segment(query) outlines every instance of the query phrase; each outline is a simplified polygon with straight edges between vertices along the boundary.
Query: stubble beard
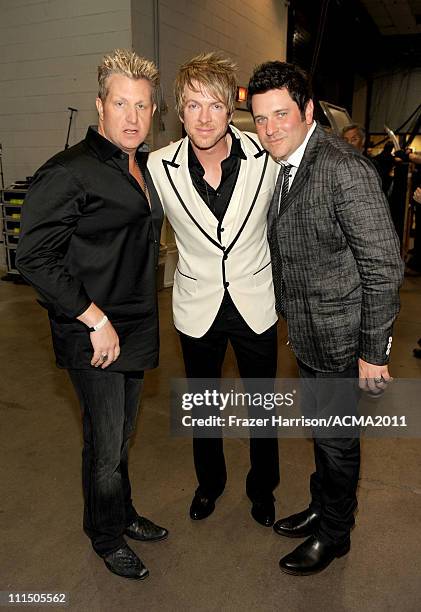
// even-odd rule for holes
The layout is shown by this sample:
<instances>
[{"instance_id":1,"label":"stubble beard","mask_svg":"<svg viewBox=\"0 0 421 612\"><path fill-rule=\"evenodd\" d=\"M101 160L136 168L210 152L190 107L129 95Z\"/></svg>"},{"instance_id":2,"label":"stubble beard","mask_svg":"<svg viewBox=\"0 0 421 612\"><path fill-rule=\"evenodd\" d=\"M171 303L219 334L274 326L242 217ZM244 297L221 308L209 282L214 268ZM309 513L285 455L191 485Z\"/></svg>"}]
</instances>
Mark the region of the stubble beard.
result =
<instances>
[{"instance_id":1,"label":"stubble beard","mask_svg":"<svg viewBox=\"0 0 421 612\"><path fill-rule=\"evenodd\" d=\"M197 142L194 137L194 135L189 135L189 138L192 144L198 149L204 151L212 149L222 140L226 137L227 129L224 133L219 136L213 137L208 141L204 137L202 142Z\"/></svg>"}]
</instances>

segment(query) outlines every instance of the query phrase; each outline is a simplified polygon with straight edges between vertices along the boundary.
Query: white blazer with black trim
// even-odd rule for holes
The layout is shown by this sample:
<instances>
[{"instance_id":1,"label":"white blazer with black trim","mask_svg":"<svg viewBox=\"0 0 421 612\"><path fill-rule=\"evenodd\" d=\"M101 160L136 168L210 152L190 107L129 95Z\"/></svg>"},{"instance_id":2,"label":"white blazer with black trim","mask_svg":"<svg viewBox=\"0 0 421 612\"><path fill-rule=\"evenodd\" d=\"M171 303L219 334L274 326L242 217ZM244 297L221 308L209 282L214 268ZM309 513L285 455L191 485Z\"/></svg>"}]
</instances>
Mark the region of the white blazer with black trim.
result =
<instances>
[{"instance_id":1,"label":"white blazer with black trim","mask_svg":"<svg viewBox=\"0 0 421 612\"><path fill-rule=\"evenodd\" d=\"M270 252L267 236L267 215L279 168L261 147L256 135L240 131L231 125L233 136L239 138L247 159L242 159L237 181L229 204L221 223L212 213L195 189L190 176L188 165L188 137L150 154L148 166L168 219L175 232L179 258L174 278L173 297L173 313L175 326L181 332L193 337L202 337L211 326L218 312L226 287L240 313L252 330L259 334L267 330L277 319L275 305Z\"/></svg>"}]
</instances>

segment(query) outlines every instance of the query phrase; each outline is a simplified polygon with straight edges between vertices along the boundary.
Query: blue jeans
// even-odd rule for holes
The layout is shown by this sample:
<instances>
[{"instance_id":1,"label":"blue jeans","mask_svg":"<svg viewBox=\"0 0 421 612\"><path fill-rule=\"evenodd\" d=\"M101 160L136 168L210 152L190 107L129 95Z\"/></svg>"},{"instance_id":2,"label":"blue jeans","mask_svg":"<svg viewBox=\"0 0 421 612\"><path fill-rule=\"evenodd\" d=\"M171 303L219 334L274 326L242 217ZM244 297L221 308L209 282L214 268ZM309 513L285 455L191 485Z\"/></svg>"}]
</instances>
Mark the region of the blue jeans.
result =
<instances>
[{"instance_id":1,"label":"blue jeans","mask_svg":"<svg viewBox=\"0 0 421 612\"><path fill-rule=\"evenodd\" d=\"M134 430L143 378L143 372L129 373L121 373L93 368L89 370L69 370L69 375L78 395L82 410L84 446L82 456L82 480L84 499L84 530L90 538L94 549L100 556L104 556L120 548L124 542L123 536L125 528L138 517L131 500L131 489L128 471L128 455L129 439Z\"/></svg>"}]
</instances>

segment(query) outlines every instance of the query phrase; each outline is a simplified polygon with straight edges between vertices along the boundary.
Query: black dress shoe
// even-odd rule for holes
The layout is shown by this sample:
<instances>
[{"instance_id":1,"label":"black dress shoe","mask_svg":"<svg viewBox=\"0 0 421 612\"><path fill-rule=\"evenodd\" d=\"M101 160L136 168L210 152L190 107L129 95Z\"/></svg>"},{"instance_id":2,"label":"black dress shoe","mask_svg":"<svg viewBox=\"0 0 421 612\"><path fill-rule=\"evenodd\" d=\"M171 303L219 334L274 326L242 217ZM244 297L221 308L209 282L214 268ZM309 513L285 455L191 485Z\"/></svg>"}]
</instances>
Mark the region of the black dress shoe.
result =
<instances>
[{"instance_id":1,"label":"black dress shoe","mask_svg":"<svg viewBox=\"0 0 421 612\"><path fill-rule=\"evenodd\" d=\"M292 538L307 537L313 533L319 522L319 515L315 512L309 509L278 520L273 527L275 532L280 535Z\"/></svg>"},{"instance_id":2,"label":"black dress shoe","mask_svg":"<svg viewBox=\"0 0 421 612\"><path fill-rule=\"evenodd\" d=\"M213 498L207 497L199 493L196 493L192 501L190 509L190 518L193 520L201 520L206 518L211 515L215 508L215 501Z\"/></svg>"},{"instance_id":3,"label":"black dress shoe","mask_svg":"<svg viewBox=\"0 0 421 612\"><path fill-rule=\"evenodd\" d=\"M348 553L350 549L350 543L349 539L343 543L338 545L328 544L322 541L316 536L311 536L301 544L292 552L281 559L279 563L280 569L285 573L295 575L311 575L319 572L325 569L335 558L340 557Z\"/></svg>"},{"instance_id":4,"label":"black dress shoe","mask_svg":"<svg viewBox=\"0 0 421 612\"><path fill-rule=\"evenodd\" d=\"M128 579L141 580L145 579L150 573L143 563L130 547L126 543L124 546L104 557L104 562L106 566L112 573Z\"/></svg>"},{"instance_id":5,"label":"black dress shoe","mask_svg":"<svg viewBox=\"0 0 421 612\"><path fill-rule=\"evenodd\" d=\"M272 499L267 501L257 501L253 502L251 510L251 514L255 521L264 526L269 527L273 525L275 517L275 512L274 503Z\"/></svg>"},{"instance_id":6,"label":"black dress shoe","mask_svg":"<svg viewBox=\"0 0 421 612\"><path fill-rule=\"evenodd\" d=\"M131 538L140 541L157 541L165 539L168 537L168 530L155 524L145 517L138 516L136 520L126 528L124 533Z\"/></svg>"}]
</instances>

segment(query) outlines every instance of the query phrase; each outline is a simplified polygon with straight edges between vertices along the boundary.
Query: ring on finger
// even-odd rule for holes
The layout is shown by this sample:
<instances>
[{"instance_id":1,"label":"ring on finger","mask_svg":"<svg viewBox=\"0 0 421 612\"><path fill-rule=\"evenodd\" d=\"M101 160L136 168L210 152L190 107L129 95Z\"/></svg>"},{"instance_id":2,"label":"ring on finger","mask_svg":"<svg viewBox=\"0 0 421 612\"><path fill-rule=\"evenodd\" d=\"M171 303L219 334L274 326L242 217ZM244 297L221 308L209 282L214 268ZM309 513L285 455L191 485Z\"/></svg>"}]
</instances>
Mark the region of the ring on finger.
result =
<instances>
[{"instance_id":1,"label":"ring on finger","mask_svg":"<svg viewBox=\"0 0 421 612\"><path fill-rule=\"evenodd\" d=\"M100 360L102 361L106 361L108 359L108 355L106 354L101 354Z\"/></svg>"}]
</instances>

